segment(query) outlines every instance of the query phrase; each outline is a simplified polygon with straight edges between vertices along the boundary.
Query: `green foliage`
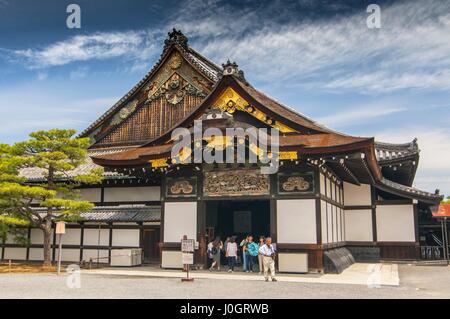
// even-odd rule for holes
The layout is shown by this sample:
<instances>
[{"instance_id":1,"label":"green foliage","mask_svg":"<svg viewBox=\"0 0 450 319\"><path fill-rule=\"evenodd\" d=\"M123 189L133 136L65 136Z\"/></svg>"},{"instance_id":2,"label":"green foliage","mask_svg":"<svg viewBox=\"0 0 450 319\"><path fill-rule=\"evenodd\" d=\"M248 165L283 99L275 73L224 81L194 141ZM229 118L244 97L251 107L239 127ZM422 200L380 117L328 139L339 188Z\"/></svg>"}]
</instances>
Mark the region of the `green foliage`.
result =
<instances>
[{"instance_id":1,"label":"green foliage","mask_svg":"<svg viewBox=\"0 0 450 319\"><path fill-rule=\"evenodd\" d=\"M31 243L30 242L28 238L28 228L21 227L19 226L13 225L8 228L8 231L9 232L5 233L5 240L8 235L11 239L12 239L14 243L19 244L23 246L27 246Z\"/></svg>"},{"instance_id":2,"label":"green foliage","mask_svg":"<svg viewBox=\"0 0 450 319\"><path fill-rule=\"evenodd\" d=\"M8 224L5 223L0 221L0 242L4 242L6 239L7 234L9 229Z\"/></svg>"},{"instance_id":3,"label":"green foliage","mask_svg":"<svg viewBox=\"0 0 450 319\"><path fill-rule=\"evenodd\" d=\"M447 196L448 197L440 202L443 204L450 204L450 196Z\"/></svg>"},{"instance_id":4,"label":"green foliage","mask_svg":"<svg viewBox=\"0 0 450 319\"><path fill-rule=\"evenodd\" d=\"M5 225L29 225L35 227L45 228L49 221L56 221L63 220L67 221L76 220L80 212L92 209L93 205L89 202L80 200L76 188L84 184L96 184L101 182L103 170L96 168L86 174L80 175L74 178L70 178L70 173L84 163L87 157L87 149L90 144L89 138L74 138L75 130L54 129L47 131L38 131L30 134L29 140L12 145L0 144L0 224L4 232ZM38 184L30 182L21 177L19 172L23 169L29 169L38 170L41 174L44 181Z\"/></svg>"}]
</instances>

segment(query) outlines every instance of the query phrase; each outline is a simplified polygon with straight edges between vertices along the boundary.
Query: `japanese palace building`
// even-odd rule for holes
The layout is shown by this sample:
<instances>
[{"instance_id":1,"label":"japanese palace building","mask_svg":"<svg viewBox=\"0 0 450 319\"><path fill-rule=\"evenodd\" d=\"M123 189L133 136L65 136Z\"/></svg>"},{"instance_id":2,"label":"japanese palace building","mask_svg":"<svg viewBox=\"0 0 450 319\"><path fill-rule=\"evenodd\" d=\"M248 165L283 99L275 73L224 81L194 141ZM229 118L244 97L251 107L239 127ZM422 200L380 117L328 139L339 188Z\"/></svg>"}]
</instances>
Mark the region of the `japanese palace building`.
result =
<instances>
[{"instance_id":1,"label":"japanese palace building","mask_svg":"<svg viewBox=\"0 0 450 319\"><path fill-rule=\"evenodd\" d=\"M252 86L235 63L227 63L220 67L189 46L187 37L175 29L166 38L160 59L141 81L80 135L93 138L88 164L73 172L73 176L98 165L106 168L103 184L81 189L82 198L93 202L97 205L94 211L83 213L79 222L68 225L68 232L63 238L63 261L78 262L99 256L106 264L110 259L111 249L141 247L146 262L158 263L164 268L181 268L180 241L184 234L198 242L194 263L201 266L206 264L206 244L215 237L237 235L239 239L247 234L271 236L278 249L277 268L283 272L338 271L354 260L414 260L420 258L419 216L430 216L430 207L440 202L442 196L412 188L419 159L419 150L416 140L403 144L380 143L372 137L349 136L327 128L269 97ZM202 120L202 132L212 127L223 131L227 128L275 129L278 133L277 172L270 174L262 173L263 162L210 163L190 161L192 154L183 150L174 155L172 151L176 141L172 134L178 127L193 131L195 120ZM1 245L1 259L26 260L42 260L42 232L37 229L29 229L30 246L26 247L7 241ZM248 152L260 155L260 146L252 144L248 136L242 139L216 138L192 138L192 147L218 151L237 144L245 145ZM24 170L30 182L43 180L38 170ZM56 239L53 251L55 259Z\"/></svg>"}]
</instances>

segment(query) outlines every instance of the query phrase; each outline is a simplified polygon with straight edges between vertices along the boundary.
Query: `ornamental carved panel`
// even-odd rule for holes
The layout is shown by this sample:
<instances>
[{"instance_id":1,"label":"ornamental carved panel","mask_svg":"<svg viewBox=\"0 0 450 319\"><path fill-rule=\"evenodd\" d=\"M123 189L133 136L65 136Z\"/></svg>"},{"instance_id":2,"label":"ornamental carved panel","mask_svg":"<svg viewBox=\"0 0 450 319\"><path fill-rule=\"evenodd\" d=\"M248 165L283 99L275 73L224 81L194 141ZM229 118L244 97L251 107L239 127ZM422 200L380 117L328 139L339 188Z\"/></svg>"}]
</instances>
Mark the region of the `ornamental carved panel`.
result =
<instances>
[{"instance_id":1,"label":"ornamental carved panel","mask_svg":"<svg viewBox=\"0 0 450 319\"><path fill-rule=\"evenodd\" d=\"M203 191L204 196L216 197L227 196L268 195L270 192L269 179L268 175L261 174L260 170L234 170L204 172Z\"/></svg>"},{"instance_id":2,"label":"ornamental carved panel","mask_svg":"<svg viewBox=\"0 0 450 319\"><path fill-rule=\"evenodd\" d=\"M305 173L299 173L294 174L278 173L278 193L309 193L314 192L315 188L314 181L314 172L309 172Z\"/></svg>"},{"instance_id":3,"label":"ornamental carved panel","mask_svg":"<svg viewBox=\"0 0 450 319\"><path fill-rule=\"evenodd\" d=\"M185 197L196 196L197 192L197 179L194 175L193 177L186 177L174 178L168 177L166 180L166 197Z\"/></svg>"}]
</instances>

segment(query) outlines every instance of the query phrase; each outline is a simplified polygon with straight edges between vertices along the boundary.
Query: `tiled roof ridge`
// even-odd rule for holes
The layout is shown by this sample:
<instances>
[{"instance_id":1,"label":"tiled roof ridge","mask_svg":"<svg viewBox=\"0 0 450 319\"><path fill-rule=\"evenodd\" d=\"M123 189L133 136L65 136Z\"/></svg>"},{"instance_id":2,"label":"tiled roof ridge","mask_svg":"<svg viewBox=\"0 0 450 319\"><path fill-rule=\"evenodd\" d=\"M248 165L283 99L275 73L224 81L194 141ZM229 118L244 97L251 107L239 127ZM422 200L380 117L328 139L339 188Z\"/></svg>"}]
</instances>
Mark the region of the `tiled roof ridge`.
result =
<instances>
[{"instance_id":1,"label":"tiled roof ridge","mask_svg":"<svg viewBox=\"0 0 450 319\"><path fill-rule=\"evenodd\" d=\"M432 193L425 191L419 189L414 187L401 184L390 180L384 177L383 177L380 182L385 185L405 192L408 193L426 197L431 198L436 200L440 200L443 196L439 194Z\"/></svg>"},{"instance_id":2,"label":"tiled roof ridge","mask_svg":"<svg viewBox=\"0 0 450 319\"><path fill-rule=\"evenodd\" d=\"M391 143L375 141L375 149L378 162L389 162L393 160L401 160L404 158L418 158L419 154L420 154L420 150L417 143L416 137L413 141L405 143Z\"/></svg>"},{"instance_id":3,"label":"tiled roof ridge","mask_svg":"<svg viewBox=\"0 0 450 319\"><path fill-rule=\"evenodd\" d=\"M375 141L375 144L376 148L390 150L395 150L404 149L406 148L412 150L419 150L417 142L417 138L414 138L411 142L401 143L391 143L387 142Z\"/></svg>"},{"instance_id":4,"label":"tiled roof ridge","mask_svg":"<svg viewBox=\"0 0 450 319\"><path fill-rule=\"evenodd\" d=\"M161 207L153 205L147 206L117 205L119 206L95 206L92 210L80 213L79 216L80 217L79 221L109 222L113 221L122 222L158 222L161 218ZM46 214L43 209L45 208L35 207L32 209L41 214Z\"/></svg>"}]
</instances>

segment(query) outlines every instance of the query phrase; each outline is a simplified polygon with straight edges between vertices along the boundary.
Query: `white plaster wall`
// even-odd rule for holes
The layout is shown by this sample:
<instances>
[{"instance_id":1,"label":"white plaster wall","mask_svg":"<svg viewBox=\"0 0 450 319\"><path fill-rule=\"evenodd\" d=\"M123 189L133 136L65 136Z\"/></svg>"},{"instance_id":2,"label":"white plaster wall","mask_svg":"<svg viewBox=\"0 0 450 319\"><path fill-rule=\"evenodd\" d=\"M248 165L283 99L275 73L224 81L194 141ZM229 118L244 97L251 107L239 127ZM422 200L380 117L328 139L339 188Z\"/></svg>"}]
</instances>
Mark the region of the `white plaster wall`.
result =
<instances>
[{"instance_id":1,"label":"white plaster wall","mask_svg":"<svg viewBox=\"0 0 450 319\"><path fill-rule=\"evenodd\" d=\"M337 218L337 224L336 222L337 230L337 242L341 242L342 241L341 228L341 218L340 209L337 207L335 207L336 214Z\"/></svg>"},{"instance_id":2,"label":"white plaster wall","mask_svg":"<svg viewBox=\"0 0 450 319\"><path fill-rule=\"evenodd\" d=\"M139 229L113 229L112 242L112 246L124 246L139 247Z\"/></svg>"},{"instance_id":3,"label":"white plaster wall","mask_svg":"<svg viewBox=\"0 0 450 319\"><path fill-rule=\"evenodd\" d=\"M312 243L317 243L316 226L316 215L315 199L309 199L299 200L277 200L277 239L279 243L301 243L305 244Z\"/></svg>"},{"instance_id":4,"label":"white plaster wall","mask_svg":"<svg viewBox=\"0 0 450 319\"><path fill-rule=\"evenodd\" d=\"M30 237L31 244L38 244L42 245L44 241L44 237L43 232L41 229L36 228L32 228L31 230ZM53 233L54 231L52 229L51 236L51 240L53 244ZM67 227L66 230L67 232Z\"/></svg>"},{"instance_id":5,"label":"white plaster wall","mask_svg":"<svg viewBox=\"0 0 450 319\"><path fill-rule=\"evenodd\" d=\"M84 235L83 244L86 245L93 245L97 246L99 242L99 232L100 234L100 246L109 246L109 229L84 229Z\"/></svg>"},{"instance_id":6,"label":"white plaster wall","mask_svg":"<svg viewBox=\"0 0 450 319\"><path fill-rule=\"evenodd\" d=\"M80 245L81 237L81 230L79 229L75 229L67 228L66 226L66 233L62 235L62 244L65 245ZM57 234L56 242L58 245L58 236Z\"/></svg>"},{"instance_id":7,"label":"white plaster wall","mask_svg":"<svg viewBox=\"0 0 450 319\"><path fill-rule=\"evenodd\" d=\"M44 259L43 256L44 251L43 248L30 248L29 256L29 260L34 261L40 261Z\"/></svg>"},{"instance_id":8,"label":"white plaster wall","mask_svg":"<svg viewBox=\"0 0 450 319\"><path fill-rule=\"evenodd\" d=\"M278 268L280 272L304 273L308 272L308 253L278 253Z\"/></svg>"},{"instance_id":9,"label":"white plaster wall","mask_svg":"<svg viewBox=\"0 0 450 319\"><path fill-rule=\"evenodd\" d=\"M5 247L4 258L6 260L10 259L13 260L25 260L26 258L26 248L25 248Z\"/></svg>"},{"instance_id":10,"label":"white plaster wall","mask_svg":"<svg viewBox=\"0 0 450 319\"><path fill-rule=\"evenodd\" d=\"M321 203L321 225L322 243L326 244L327 242L328 244L327 229L327 221L326 206L326 202L322 200Z\"/></svg>"},{"instance_id":11,"label":"white plaster wall","mask_svg":"<svg viewBox=\"0 0 450 319\"><path fill-rule=\"evenodd\" d=\"M414 213L413 205L378 205L376 209L377 239L378 241L399 242L415 242Z\"/></svg>"},{"instance_id":12,"label":"white plaster wall","mask_svg":"<svg viewBox=\"0 0 450 319\"><path fill-rule=\"evenodd\" d=\"M344 204L348 206L353 205L371 205L371 189L370 185L366 184L361 184L360 186L344 182Z\"/></svg>"},{"instance_id":13,"label":"white plaster wall","mask_svg":"<svg viewBox=\"0 0 450 319\"><path fill-rule=\"evenodd\" d=\"M333 217L333 228L334 226L333 235L333 242L338 242L338 226L337 211L336 206L332 205Z\"/></svg>"},{"instance_id":14,"label":"white plaster wall","mask_svg":"<svg viewBox=\"0 0 450 319\"><path fill-rule=\"evenodd\" d=\"M372 220L372 211L369 209L365 210L345 210L345 225L346 237L345 235L347 241L373 241Z\"/></svg>"},{"instance_id":15,"label":"white plaster wall","mask_svg":"<svg viewBox=\"0 0 450 319\"><path fill-rule=\"evenodd\" d=\"M191 239L197 239L197 202L171 202L165 203L164 212L164 242L180 242L184 235Z\"/></svg>"},{"instance_id":16,"label":"white plaster wall","mask_svg":"<svg viewBox=\"0 0 450 319\"><path fill-rule=\"evenodd\" d=\"M61 260L65 262L71 262L78 263L80 258L80 248L72 249L65 248L63 246ZM55 254L55 259L58 259L58 253L59 249L57 248L56 247Z\"/></svg>"},{"instance_id":17,"label":"white plaster wall","mask_svg":"<svg viewBox=\"0 0 450 319\"><path fill-rule=\"evenodd\" d=\"M326 179L327 179L327 197L330 198L331 198L332 194L331 185L331 180L328 176Z\"/></svg>"},{"instance_id":18,"label":"white plaster wall","mask_svg":"<svg viewBox=\"0 0 450 319\"><path fill-rule=\"evenodd\" d=\"M31 244L43 244L44 238L43 231L40 229L36 228L32 228L31 230L30 237ZM52 242L53 240L53 230L52 232Z\"/></svg>"},{"instance_id":19,"label":"white plaster wall","mask_svg":"<svg viewBox=\"0 0 450 319\"><path fill-rule=\"evenodd\" d=\"M160 186L147 186L145 187L110 187L104 189L104 201L107 202L138 201L160 201Z\"/></svg>"},{"instance_id":20,"label":"white plaster wall","mask_svg":"<svg viewBox=\"0 0 450 319\"><path fill-rule=\"evenodd\" d=\"M80 196L81 200L83 200L93 202L101 202L101 188L87 188L83 189L80 189Z\"/></svg>"},{"instance_id":21,"label":"white plaster wall","mask_svg":"<svg viewBox=\"0 0 450 319\"><path fill-rule=\"evenodd\" d=\"M334 200L336 200L336 184L333 182L331 182L331 198Z\"/></svg>"},{"instance_id":22,"label":"white plaster wall","mask_svg":"<svg viewBox=\"0 0 450 319\"><path fill-rule=\"evenodd\" d=\"M182 268L182 256L181 251L170 251L164 250L162 251L162 255L161 266L164 268L174 268L178 269Z\"/></svg>"},{"instance_id":23,"label":"white plaster wall","mask_svg":"<svg viewBox=\"0 0 450 319\"><path fill-rule=\"evenodd\" d=\"M327 229L328 233L328 237L329 243L333 243L333 223L334 223L332 211L331 204L327 203L326 205L327 211L328 225Z\"/></svg>"},{"instance_id":24,"label":"white plaster wall","mask_svg":"<svg viewBox=\"0 0 450 319\"><path fill-rule=\"evenodd\" d=\"M92 258L93 261L96 262L98 257L102 259L99 259L99 263L108 263L108 261L109 251L107 250L84 249L83 250L83 255L82 260L87 261L88 261Z\"/></svg>"},{"instance_id":25,"label":"white plaster wall","mask_svg":"<svg viewBox=\"0 0 450 319\"><path fill-rule=\"evenodd\" d=\"M320 173L320 193L323 195L325 195L325 175L322 173Z\"/></svg>"}]
</instances>

